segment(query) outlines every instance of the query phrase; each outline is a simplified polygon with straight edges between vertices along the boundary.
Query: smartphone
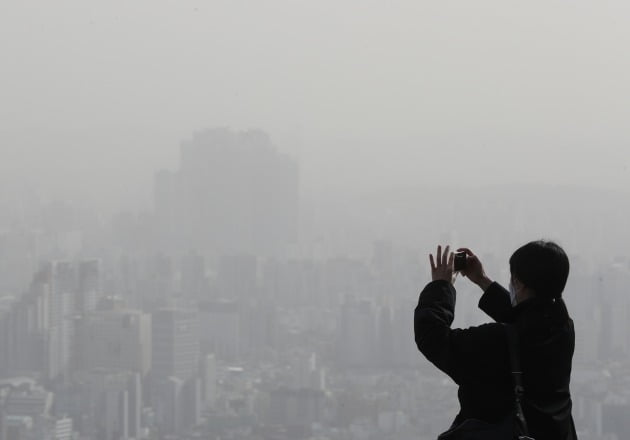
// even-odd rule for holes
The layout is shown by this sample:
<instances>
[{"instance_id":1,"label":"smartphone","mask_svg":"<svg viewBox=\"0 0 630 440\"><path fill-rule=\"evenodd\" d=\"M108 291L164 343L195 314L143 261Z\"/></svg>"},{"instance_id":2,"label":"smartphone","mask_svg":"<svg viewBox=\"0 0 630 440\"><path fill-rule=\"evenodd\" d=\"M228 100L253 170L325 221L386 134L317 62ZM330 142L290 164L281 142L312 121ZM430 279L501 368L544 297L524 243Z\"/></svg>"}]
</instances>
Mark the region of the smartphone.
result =
<instances>
[{"instance_id":1,"label":"smartphone","mask_svg":"<svg viewBox=\"0 0 630 440\"><path fill-rule=\"evenodd\" d=\"M454 270L456 271L460 271L466 268L466 253L462 251L463 252L459 252L455 253L454 260Z\"/></svg>"}]
</instances>

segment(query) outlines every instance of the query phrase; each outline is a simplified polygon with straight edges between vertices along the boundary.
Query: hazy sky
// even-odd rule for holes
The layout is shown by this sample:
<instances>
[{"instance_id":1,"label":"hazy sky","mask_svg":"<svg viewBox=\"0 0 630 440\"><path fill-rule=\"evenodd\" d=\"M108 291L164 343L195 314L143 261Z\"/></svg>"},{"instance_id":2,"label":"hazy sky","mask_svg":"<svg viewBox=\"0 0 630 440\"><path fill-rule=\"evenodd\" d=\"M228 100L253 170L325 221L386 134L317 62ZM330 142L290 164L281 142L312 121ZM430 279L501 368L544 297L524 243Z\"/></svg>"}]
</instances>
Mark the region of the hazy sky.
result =
<instances>
[{"instance_id":1,"label":"hazy sky","mask_svg":"<svg viewBox=\"0 0 630 440\"><path fill-rule=\"evenodd\" d=\"M175 168L179 141L205 127L260 128L268 131L281 149L300 158L306 191L434 183L446 179L459 183L541 182L604 186L620 189L630 186L628 117L630 98L630 26L630 3L622 1L406 1L282 0L128 1L60 0L51 2L25 0L0 4L0 119L0 168L6 181L29 180L60 194L80 183L79 193L147 198L153 171L160 167Z\"/></svg>"}]
</instances>

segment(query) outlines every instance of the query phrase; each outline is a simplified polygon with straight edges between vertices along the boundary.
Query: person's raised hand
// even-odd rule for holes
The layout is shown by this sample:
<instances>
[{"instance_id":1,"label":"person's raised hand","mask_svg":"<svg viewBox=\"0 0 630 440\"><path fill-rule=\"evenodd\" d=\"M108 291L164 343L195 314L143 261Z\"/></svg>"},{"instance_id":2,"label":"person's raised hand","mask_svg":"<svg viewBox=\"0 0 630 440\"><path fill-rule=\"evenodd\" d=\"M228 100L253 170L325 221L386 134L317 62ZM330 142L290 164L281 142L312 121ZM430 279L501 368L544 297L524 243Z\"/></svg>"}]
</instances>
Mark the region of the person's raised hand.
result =
<instances>
[{"instance_id":1,"label":"person's raised hand","mask_svg":"<svg viewBox=\"0 0 630 440\"><path fill-rule=\"evenodd\" d=\"M446 246L443 254L441 245L438 245L435 260L432 253L429 256L431 267L432 281L441 280L445 280L452 284L454 280L455 275L453 267L454 254L451 251L449 254L449 245Z\"/></svg>"},{"instance_id":2,"label":"person's raised hand","mask_svg":"<svg viewBox=\"0 0 630 440\"><path fill-rule=\"evenodd\" d=\"M469 278L474 283L480 286L484 290L493 282L486 275L482 264L478 257L468 248L459 248L457 252L466 252L466 263L464 269L459 271L462 275Z\"/></svg>"}]
</instances>

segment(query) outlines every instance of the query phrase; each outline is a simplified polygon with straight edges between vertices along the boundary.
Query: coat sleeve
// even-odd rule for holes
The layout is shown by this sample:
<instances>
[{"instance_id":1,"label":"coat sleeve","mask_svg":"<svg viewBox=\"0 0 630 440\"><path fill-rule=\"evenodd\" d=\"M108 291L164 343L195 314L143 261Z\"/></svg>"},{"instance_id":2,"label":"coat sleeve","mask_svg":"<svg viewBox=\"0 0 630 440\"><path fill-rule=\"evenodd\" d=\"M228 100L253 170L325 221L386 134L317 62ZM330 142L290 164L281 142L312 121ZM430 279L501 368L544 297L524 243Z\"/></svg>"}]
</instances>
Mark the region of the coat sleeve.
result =
<instances>
[{"instance_id":1,"label":"coat sleeve","mask_svg":"<svg viewBox=\"0 0 630 440\"><path fill-rule=\"evenodd\" d=\"M513 321L512 312L512 308L509 293L506 289L496 282L493 282L486 290L480 299L478 306L482 310L494 320L501 323L508 323Z\"/></svg>"},{"instance_id":2,"label":"coat sleeve","mask_svg":"<svg viewBox=\"0 0 630 440\"><path fill-rule=\"evenodd\" d=\"M507 344L503 326L494 323L462 329L451 329L454 315L456 292L451 283L440 279L429 283L422 291L414 315L414 325L415 341L418 348L429 361L452 378L459 385L472 382L477 383L495 380L497 374L507 370Z\"/></svg>"}]
</instances>

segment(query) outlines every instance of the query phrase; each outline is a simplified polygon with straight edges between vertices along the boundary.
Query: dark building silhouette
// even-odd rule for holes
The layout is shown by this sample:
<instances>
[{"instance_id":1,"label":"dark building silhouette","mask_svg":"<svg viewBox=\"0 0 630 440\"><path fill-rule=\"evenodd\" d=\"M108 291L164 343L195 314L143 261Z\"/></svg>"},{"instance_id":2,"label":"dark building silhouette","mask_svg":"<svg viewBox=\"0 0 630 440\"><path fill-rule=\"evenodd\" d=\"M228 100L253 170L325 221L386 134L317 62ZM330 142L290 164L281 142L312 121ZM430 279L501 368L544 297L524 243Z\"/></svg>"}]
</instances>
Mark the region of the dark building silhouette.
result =
<instances>
[{"instance_id":1,"label":"dark building silhouette","mask_svg":"<svg viewBox=\"0 0 630 440\"><path fill-rule=\"evenodd\" d=\"M181 144L180 167L177 171L160 171L155 178L155 209L157 225L157 239L164 250L178 252L198 251L205 255L218 256L228 254L281 255L287 245L297 239L298 197L299 176L297 163L291 158L277 151L266 134L260 131L233 132L227 129L216 129L195 134L193 138Z\"/></svg>"}]
</instances>

